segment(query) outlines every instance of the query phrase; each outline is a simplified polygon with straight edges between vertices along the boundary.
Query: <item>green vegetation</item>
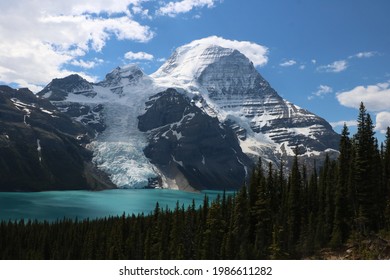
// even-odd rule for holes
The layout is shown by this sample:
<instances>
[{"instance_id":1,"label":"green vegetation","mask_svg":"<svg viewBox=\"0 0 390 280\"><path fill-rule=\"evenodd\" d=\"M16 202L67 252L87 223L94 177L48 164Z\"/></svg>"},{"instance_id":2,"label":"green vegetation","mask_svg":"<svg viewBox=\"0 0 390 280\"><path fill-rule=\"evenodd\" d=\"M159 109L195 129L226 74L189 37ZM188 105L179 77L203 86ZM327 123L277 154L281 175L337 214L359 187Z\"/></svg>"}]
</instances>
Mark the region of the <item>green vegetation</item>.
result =
<instances>
[{"instance_id":1,"label":"green vegetation","mask_svg":"<svg viewBox=\"0 0 390 280\"><path fill-rule=\"evenodd\" d=\"M388 129L385 143L379 148L375 138L372 120L362 104L359 112L357 133L350 139L348 129L344 126L340 143L340 156L335 162L327 158L319 173L315 170L309 174L304 166L299 165L297 155L288 176L283 175L283 167L276 171L270 163L267 170L263 170L261 160L253 171L249 185L245 186L234 196L221 195L211 204L206 196L203 205L197 208L194 203L186 209L178 204L174 210L160 208L158 202L152 215L125 216L83 221L62 220L54 223L25 221L0 223L0 258L5 259L297 259L314 257L326 247L337 251L349 242L357 242L359 258L377 258L379 253L370 253L367 248L375 241L368 241L371 236L390 235L390 129Z\"/></svg>"}]
</instances>

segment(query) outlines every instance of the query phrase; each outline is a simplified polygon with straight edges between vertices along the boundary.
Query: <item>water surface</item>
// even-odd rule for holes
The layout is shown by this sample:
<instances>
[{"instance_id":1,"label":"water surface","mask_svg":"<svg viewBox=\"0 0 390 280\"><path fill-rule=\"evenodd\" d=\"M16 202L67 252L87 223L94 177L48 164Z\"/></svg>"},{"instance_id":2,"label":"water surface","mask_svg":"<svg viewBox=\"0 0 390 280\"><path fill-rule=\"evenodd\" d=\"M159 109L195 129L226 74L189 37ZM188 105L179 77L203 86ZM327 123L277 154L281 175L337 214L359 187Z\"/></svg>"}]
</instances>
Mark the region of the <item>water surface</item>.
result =
<instances>
[{"instance_id":1,"label":"water surface","mask_svg":"<svg viewBox=\"0 0 390 280\"><path fill-rule=\"evenodd\" d=\"M193 193L174 190L160 189L117 189L96 192L88 191L59 191L37 192L32 193L20 192L16 193L6 192L0 193L0 220L9 220L32 219L54 221L65 217L75 219L95 218L121 215L124 213L129 214L133 214L143 213L148 214L152 212L158 201L161 208L167 207L174 209L178 200L180 206L184 204L185 207L192 204L193 198L197 206L202 205L206 193L210 198L210 200L215 198L219 192L210 191L199 193Z\"/></svg>"}]
</instances>

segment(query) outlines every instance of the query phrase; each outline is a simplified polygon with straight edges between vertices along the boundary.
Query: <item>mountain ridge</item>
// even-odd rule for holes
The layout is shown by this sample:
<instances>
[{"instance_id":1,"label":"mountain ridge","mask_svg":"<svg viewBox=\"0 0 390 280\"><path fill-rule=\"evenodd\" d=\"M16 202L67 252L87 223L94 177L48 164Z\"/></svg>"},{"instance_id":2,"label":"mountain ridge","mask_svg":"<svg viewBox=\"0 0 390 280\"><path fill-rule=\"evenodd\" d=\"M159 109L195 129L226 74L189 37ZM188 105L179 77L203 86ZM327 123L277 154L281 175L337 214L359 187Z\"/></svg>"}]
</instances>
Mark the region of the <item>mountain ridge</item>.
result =
<instances>
[{"instance_id":1,"label":"mountain ridge","mask_svg":"<svg viewBox=\"0 0 390 280\"><path fill-rule=\"evenodd\" d=\"M192 145L193 151L186 150L187 156L182 160L178 160L175 156L183 140L177 136L183 131L188 131L186 126L192 123L172 121L158 126L159 119L145 121L145 116L152 116L151 111L158 104L170 104L171 109L164 113L161 107L156 116L171 118L177 109L182 112L193 111L193 118L201 120L195 123L198 128L215 118L217 126L212 127L217 132L213 140L215 150L223 142L240 148L234 150L227 162L235 162L241 175L237 176L242 183L235 180L234 188L239 188L244 182L248 172L259 157L278 166L281 160L289 162L298 148L301 159L308 161L324 158L326 153L337 154L339 136L324 119L283 99L260 74L249 59L237 50L201 43L197 45L191 44L179 47L167 61L153 74L147 76L136 64L118 67L106 75L103 81L96 83L89 83L83 79L75 76L54 80L37 95L48 100L61 111L95 131L95 137L88 146L94 153L94 162L102 170L109 174L112 181L119 187L144 187L152 184L160 187L181 188L184 181L189 186L195 182L195 178L206 178L208 172L216 174L215 178L230 178L230 171L217 164L209 171L201 169L202 158L209 158L209 152L201 151L196 157L197 145ZM157 157L149 151L166 147L167 153L164 166L153 164ZM164 94L178 98L178 93L186 98L172 105ZM189 142L195 143L202 140L191 134ZM142 127L138 121L142 119L149 124L149 128ZM192 158L201 158L196 167L191 164ZM217 163L223 156L215 154ZM218 184L216 180L211 188L216 188ZM197 189L202 188L199 184L195 184ZM230 135L227 141L226 135Z\"/></svg>"},{"instance_id":2,"label":"mountain ridge","mask_svg":"<svg viewBox=\"0 0 390 280\"><path fill-rule=\"evenodd\" d=\"M95 168L91 162L92 152L84 147L94 135L91 130L58 111L56 107L46 100L38 98L28 89L15 89L5 86L0 86L0 191L36 191L59 190L77 190L81 189L94 190L110 188L115 188L107 176Z\"/></svg>"}]
</instances>

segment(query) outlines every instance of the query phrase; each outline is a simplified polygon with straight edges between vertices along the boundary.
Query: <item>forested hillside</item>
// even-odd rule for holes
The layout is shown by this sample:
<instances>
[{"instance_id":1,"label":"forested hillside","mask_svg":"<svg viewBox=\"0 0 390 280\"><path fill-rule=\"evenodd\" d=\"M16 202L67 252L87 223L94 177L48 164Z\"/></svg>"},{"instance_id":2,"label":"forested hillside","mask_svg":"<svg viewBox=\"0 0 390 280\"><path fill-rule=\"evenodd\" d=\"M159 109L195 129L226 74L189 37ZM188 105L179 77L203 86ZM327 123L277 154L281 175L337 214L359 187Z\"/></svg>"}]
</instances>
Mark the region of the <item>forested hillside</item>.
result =
<instances>
[{"instance_id":1,"label":"forested hillside","mask_svg":"<svg viewBox=\"0 0 390 280\"><path fill-rule=\"evenodd\" d=\"M289 174L283 174L283 168L275 170L271 163L266 171L262 169L261 159L253 172L250 183L233 196L222 195L210 203L206 196L200 208L193 205L185 208L178 203L175 210L161 209L158 203L152 215L125 216L83 221L62 220L54 223L25 221L0 223L0 258L5 259L288 259L321 258L325 248L335 252L352 245L355 253L349 258L388 258L390 254L388 239L390 235L390 130L388 128L385 143L379 146L374 136L374 127L370 116L362 104L359 112L357 133L351 137L345 125L340 142L340 154L338 160L332 161L328 158L319 172L308 173L305 167L298 164L298 154Z\"/></svg>"}]
</instances>

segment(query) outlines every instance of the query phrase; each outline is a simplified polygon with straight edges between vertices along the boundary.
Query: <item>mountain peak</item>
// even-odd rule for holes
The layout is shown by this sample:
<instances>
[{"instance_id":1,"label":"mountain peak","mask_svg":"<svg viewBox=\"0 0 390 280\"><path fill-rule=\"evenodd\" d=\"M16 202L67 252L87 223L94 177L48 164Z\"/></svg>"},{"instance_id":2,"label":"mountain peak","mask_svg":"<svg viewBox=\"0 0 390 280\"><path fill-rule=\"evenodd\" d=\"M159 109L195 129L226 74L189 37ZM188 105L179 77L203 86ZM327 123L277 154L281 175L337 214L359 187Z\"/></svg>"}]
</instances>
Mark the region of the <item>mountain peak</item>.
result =
<instances>
[{"instance_id":1,"label":"mountain peak","mask_svg":"<svg viewBox=\"0 0 390 280\"><path fill-rule=\"evenodd\" d=\"M195 80L199 78L204 70L208 66L217 62L223 58L233 55L240 55L247 60L247 64L251 62L245 56L234 49L228 48L213 44L197 43L198 44L191 43L178 48L177 48L173 54L152 76L156 78L171 77L176 79Z\"/></svg>"},{"instance_id":2,"label":"mountain peak","mask_svg":"<svg viewBox=\"0 0 390 280\"><path fill-rule=\"evenodd\" d=\"M59 100L65 100L69 93L73 93L77 94L79 93L84 94L89 93L92 89L92 85L86 80L77 74L73 74L66 77L53 79L43 90L37 93L38 96L47 98L52 101Z\"/></svg>"},{"instance_id":3,"label":"mountain peak","mask_svg":"<svg viewBox=\"0 0 390 280\"><path fill-rule=\"evenodd\" d=\"M99 85L106 86L117 86L125 84L133 83L137 81L142 77L146 75L144 73L141 69L137 64L130 64L125 66L119 67L120 66L117 67L109 73L108 73L103 81L99 83Z\"/></svg>"},{"instance_id":4,"label":"mountain peak","mask_svg":"<svg viewBox=\"0 0 390 280\"><path fill-rule=\"evenodd\" d=\"M172 56L152 76L159 84L171 86L173 83L178 88L183 88L189 90L201 91L216 102L222 99L224 103L226 99L232 96L245 96L250 97L254 94L261 95L266 92L272 95L277 95L256 69L253 62L233 43L229 41L216 37L211 37L195 41L176 49Z\"/></svg>"},{"instance_id":5,"label":"mountain peak","mask_svg":"<svg viewBox=\"0 0 390 280\"><path fill-rule=\"evenodd\" d=\"M141 68L136 64L127 64L129 65L120 66L116 67L110 74L113 74L121 76L122 78L126 78L132 75L136 75L143 76L144 74Z\"/></svg>"}]
</instances>

